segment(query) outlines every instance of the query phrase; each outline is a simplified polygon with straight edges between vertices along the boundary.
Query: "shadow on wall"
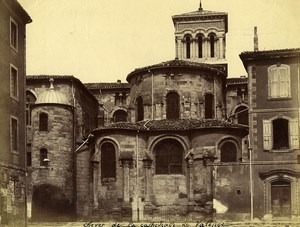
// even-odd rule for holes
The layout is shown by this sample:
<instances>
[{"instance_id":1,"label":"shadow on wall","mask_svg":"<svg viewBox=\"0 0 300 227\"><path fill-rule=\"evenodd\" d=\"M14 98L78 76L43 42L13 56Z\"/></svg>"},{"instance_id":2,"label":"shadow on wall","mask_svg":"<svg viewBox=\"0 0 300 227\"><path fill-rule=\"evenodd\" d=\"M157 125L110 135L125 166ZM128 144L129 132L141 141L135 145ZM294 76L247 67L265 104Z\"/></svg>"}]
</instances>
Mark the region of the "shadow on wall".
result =
<instances>
[{"instance_id":1,"label":"shadow on wall","mask_svg":"<svg viewBox=\"0 0 300 227\"><path fill-rule=\"evenodd\" d=\"M34 186L33 190L32 205L32 221L70 221L75 220L75 211L74 206L70 200L66 196L59 187L48 184L44 184L42 185Z\"/></svg>"}]
</instances>

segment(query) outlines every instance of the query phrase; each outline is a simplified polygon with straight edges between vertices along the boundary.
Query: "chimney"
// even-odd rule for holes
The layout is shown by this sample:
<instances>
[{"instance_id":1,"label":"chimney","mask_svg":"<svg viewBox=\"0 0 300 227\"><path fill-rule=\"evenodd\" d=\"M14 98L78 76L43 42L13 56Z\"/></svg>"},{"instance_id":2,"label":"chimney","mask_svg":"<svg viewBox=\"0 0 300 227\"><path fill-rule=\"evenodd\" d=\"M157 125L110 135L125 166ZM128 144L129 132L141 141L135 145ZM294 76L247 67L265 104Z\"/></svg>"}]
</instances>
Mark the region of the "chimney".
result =
<instances>
[{"instance_id":1,"label":"chimney","mask_svg":"<svg viewBox=\"0 0 300 227\"><path fill-rule=\"evenodd\" d=\"M258 37L257 32L257 28L255 25L254 30L254 51L258 51L259 50L258 47Z\"/></svg>"},{"instance_id":2,"label":"chimney","mask_svg":"<svg viewBox=\"0 0 300 227\"><path fill-rule=\"evenodd\" d=\"M120 84L121 82L120 78L119 80L118 78L117 83Z\"/></svg>"}]
</instances>

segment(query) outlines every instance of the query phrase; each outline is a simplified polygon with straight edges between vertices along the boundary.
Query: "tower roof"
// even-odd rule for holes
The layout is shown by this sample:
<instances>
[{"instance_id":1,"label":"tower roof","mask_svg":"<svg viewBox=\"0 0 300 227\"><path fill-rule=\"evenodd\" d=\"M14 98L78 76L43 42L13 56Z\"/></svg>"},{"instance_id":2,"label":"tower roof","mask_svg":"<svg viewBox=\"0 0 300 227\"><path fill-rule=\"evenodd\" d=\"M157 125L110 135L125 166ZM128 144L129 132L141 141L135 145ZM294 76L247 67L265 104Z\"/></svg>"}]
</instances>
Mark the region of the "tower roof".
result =
<instances>
[{"instance_id":1,"label":"tower roof","mask_svg":"<svg viewBox=\"0 0 300 227\"><path fill-rule=\"evenodd\" d=\"M67 99L66 95L54 89L54 84L53 86L54 79L52 78L49 79L50 84L50 88L46 91L42 92L38 97L36 101L36 104L64 104L69 105L68 99Z\"/></svg>"},{"instance_id":2,"label":"tower roof","mask_svg":"<svg viewBox=\"0 0 300 227\"><path fill-rule=\"evenodd\" d=\"M177 22L184 21L184 22L191 21L200 21L216 19L220 19L225 20L225 27L226 33L228 30L228 14L225 12L219 12L215 11L203 10L201 2L200 1L200 5L197 11L194 11L177 15L172 16L173 23L175 26Z\"/></svg>"}]
</instances>

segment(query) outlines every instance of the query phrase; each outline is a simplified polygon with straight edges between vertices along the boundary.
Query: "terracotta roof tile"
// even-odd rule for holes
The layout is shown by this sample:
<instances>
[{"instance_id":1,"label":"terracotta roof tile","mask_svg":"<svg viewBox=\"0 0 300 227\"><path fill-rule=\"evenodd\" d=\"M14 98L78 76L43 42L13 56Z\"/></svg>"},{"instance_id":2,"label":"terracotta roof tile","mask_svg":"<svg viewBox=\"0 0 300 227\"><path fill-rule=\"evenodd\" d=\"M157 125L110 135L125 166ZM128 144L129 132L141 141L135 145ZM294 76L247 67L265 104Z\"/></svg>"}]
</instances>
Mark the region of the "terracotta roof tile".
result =
<instances>
[{"instance_id":1,"label":"terracotta roof tile","mask_svg":"<svg viewBox=\"0 0 300 227\"><path fill-rule=\"evenodd\" d=\"M247 84L248 82L248 77L241 77L237 78L227 78L226 81L226 85L242 84Z\"/></svg>"},{"instance_id":2,"label":"terracotta roof tile","mask_svg":"<svg viewBox=\"0 0 300 227\"><path fill-rule=\"evenodd\" d=\"M241 125L232 123L224 121L212 119L204 119L200 120L196 119L180 119L176 120L157 120L141 121L136 123L122 122L114 123L107 126L98 128L92 131L97 131L115 129L133 130L148 131L176 131L181 130L179 131L189 130L209 128L242 128L244 129L248 127Z\"/></svg>"}]
</instances>

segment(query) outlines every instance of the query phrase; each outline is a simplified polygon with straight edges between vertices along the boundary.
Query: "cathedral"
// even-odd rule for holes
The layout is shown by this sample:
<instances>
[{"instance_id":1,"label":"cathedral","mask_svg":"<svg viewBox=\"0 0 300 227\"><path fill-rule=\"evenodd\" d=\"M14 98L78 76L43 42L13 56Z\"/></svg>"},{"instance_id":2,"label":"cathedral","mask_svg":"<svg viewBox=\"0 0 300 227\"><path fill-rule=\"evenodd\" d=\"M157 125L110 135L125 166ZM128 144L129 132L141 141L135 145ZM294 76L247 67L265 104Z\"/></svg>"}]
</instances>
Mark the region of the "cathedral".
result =
<instances>
[{"instance_id":1,"label":"cathedral","mask_svg":"<svg viewBox=\"0 0 300 227\"><path fill-rule=\"evenodd\" d=\"M263 221L286 220L300 220L300 153L299 149L300 87L300 49L291 49L259 51L256 32L254 38L254 51L241 53L240 58L248 75L235 78L228 76L226 56L226 35L229 30L227 13L204 10L201 3L196 11L172 16L175 32L175 58L151 65L138 68L128 74L125 83L120 80L115 83L83 83L72 75L26 75L26 148L27 178L26 183L27 217L33 221L57 221L78 220L113 221L168 221L177 222L201 220L210 221L230 221L259 220Z\"/></svg>"}]
</instances>

